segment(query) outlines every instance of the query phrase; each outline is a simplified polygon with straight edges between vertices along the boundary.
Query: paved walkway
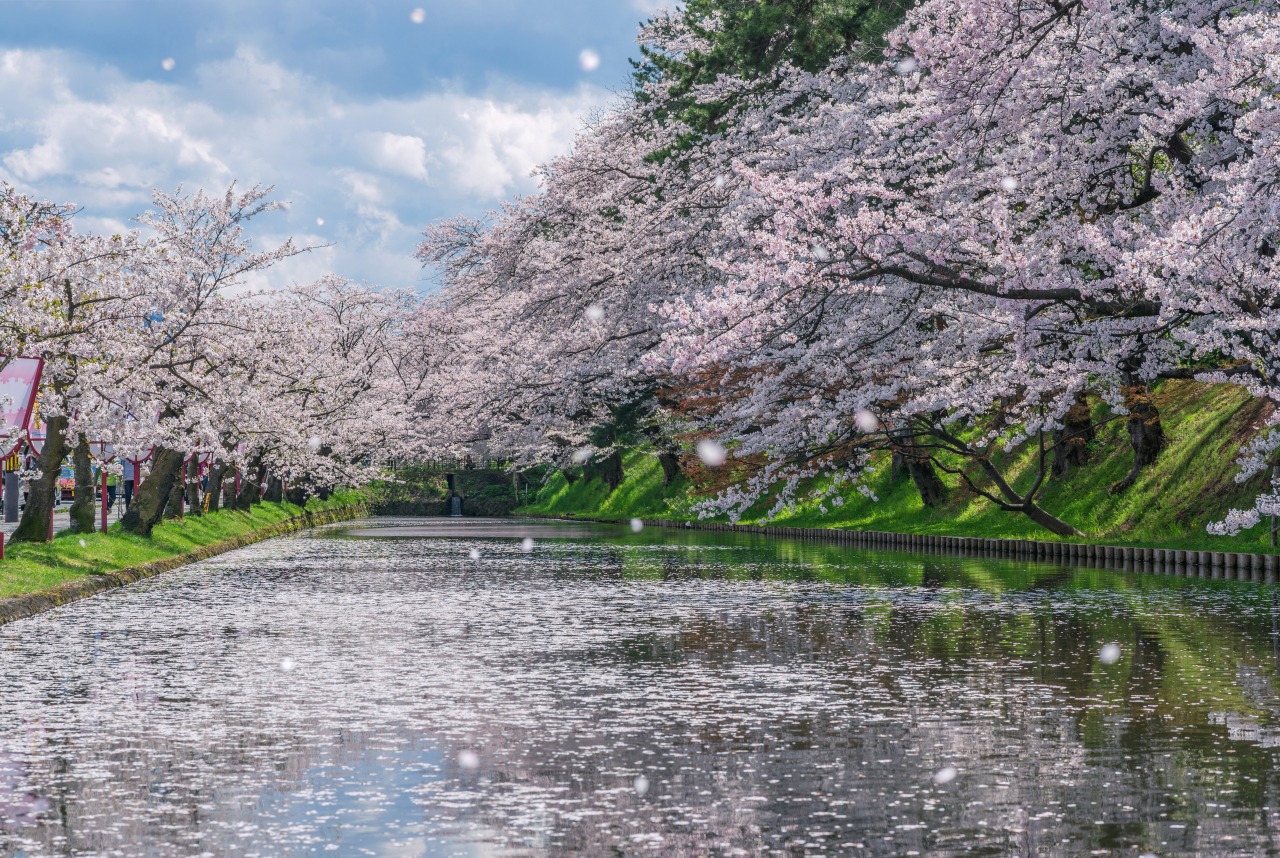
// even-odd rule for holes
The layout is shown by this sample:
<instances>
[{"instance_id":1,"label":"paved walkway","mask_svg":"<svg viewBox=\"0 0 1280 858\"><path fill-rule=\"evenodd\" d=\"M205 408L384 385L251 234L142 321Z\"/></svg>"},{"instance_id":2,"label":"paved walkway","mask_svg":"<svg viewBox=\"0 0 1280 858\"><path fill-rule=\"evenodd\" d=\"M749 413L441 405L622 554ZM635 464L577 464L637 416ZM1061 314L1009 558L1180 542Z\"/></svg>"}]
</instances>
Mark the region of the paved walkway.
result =
<instances>
[{"instance_id":1,"label":"paved walkway","mask_svg":"<svg viewBox=\"0 0 1280 858\"><path fill-rule=\"evenodd\" d=\"M64 502L55 509L54 520L55 533L68 529L70 520L69 514L70 502ZM122 500L117 499L117 504L108 513L108 523L115 523L124 513L124 505ZM6 540L9 534L16 530L19 522L5 523L0 521L0 530L4 533ZM100 508L95 506L95 528L100 524Z\"/></svg>"}]
</instances>

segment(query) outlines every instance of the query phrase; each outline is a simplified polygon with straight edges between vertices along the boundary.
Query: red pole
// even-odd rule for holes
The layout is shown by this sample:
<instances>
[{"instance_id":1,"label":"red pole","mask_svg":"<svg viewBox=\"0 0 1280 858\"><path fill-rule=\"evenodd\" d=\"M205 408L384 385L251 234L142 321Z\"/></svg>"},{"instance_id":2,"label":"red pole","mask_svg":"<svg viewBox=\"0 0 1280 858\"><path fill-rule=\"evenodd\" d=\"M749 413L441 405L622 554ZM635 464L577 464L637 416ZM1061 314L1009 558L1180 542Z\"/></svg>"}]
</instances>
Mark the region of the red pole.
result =
<instances>
[{"instance_id":1,"label":"red pole","mask_svg":"<svg viewBox=\"0 0 1280 858\"><path fill-rule=\"evenodd\" d=\"M106 534L108 525L108 498L107 475L104 464L101 470L101 533Z\"/></svg>"}]
</instances>

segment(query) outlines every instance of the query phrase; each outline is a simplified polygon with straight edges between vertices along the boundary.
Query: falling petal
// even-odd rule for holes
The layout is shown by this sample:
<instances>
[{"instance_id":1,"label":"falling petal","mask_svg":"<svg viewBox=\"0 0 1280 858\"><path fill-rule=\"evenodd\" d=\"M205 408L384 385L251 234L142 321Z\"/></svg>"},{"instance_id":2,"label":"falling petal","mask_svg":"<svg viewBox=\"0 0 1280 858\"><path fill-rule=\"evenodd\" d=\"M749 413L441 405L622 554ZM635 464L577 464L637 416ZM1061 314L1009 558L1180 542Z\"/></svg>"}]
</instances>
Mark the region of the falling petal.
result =
<instances>
[{"instance_id":1,"label":"falling petal","mask_svg":"<svg viewBox=\"0 0 1280 858\"><path fill-rule=\"evenodd\" d=\"M869 434L879 430L881 424L874 414L864 409L858 409L855 415L855 423L859 431Z\"/></svg>"},{"instance_id":2,"label":"falling petal","mask_svg":"<svg viewBox=\"0 0 1280 858\"><path fill-rule=\"evenodd\" d=\"M531 553L534 548L534 539L526 537L522 541L520 545L520 550L524 553Z\"/></svg>"},{"instance_id":3,"label":"falling petal","mask_svg":"<svg viewBox=\"0 0 1280 858\"><path fill-rule=\"evenodd\" d=\"M420 25L424 23L426 19L426 10L420 7L419 8L415 8L410 12L409 17L412 23Z\"/></svg>"},{"instance_id":4,"label":"falling petal","mask_svg":"<svg viewBox=\"0 0 1280 858\"><path fill-rule=\"evenodd\" d=\"M600 66L601 59L598 53L592 49L588 48L581 51L579 55L579 66L583 72L593 72Z\"/></svg>"},{"instance_id":5,"label":"falling petal","mask_svg":"<svg viewBox=\"0 0 1280 858\"><path fill-rule=\"evenodd\" d=\"M648 779L644 775L640 775L635 778L633 785L636 795L643 796L647 794L650 785Z\"/></svg>"},{"instance_id":6,"label":"falling petal","mask_svg":"<svg viewBox=\"0 0 1280 858\"><path fill-rule=\"evenodd\" d=\"M1018 185L1017 179L1012 177L1006 177L1000 180L1000 187L1007 192L1011 192L1017 189Z\"/></svg>"},{"instance_id":7,"label":"falling petal","mask_svg":"<svg viewBox=\"0 0 1280 858\"><path fill-rule=\"evenodd\" d=\"M725 447L717 441L710 439L704 439L698 442L696 449L697 454L703 463L711 467L717 467L723 465L727 459L727 453Z\"/></svg>"},{"instance_id":8,"label":"falling petal","mask_svg":"<svg viewBox=\"0 0 1280 858\"><path fill-rule=\"evenodd\" d=\"M457 756L458 765L465 770L472 771L479 767L480 761L478 754L470 750L462 750Z\"/></svg>"},{"instance_id":9,"label":"falling petal","mask_svg":"<svg viewBox=\"0 0 1280 858\"><path fill-rule=\"evenodd\" d=\"M289 672L293 670L295 666L295 662L292 658L287 658L282 659L279 665L279 669L284 672Z\"/></svg>"},{"instance_id":10,"label":"falling petal","mask_svg":"<svg viewBox=\"0 0 1280 858\"><path fill-rule=\"evenodd\" d=\"M944 785L954 780L958 774L957 769L953 766L946 766L934 773L933 782L938 785Z\"/></svg>"},{"instance_id":11,"label":"falling petal","mask_svg":"<svg viewBox=\"0 0 1280 858\"><path fill-rule=\"evenodd\" d=\"M471 548L469 552L469 558L473 561L477 561L481 558L481 554L479 550L475 548Z\"/></svg>"},{"instance_id":12,"label":"falling petal","mask_svg":"<svg viewBox=\"0 0 1280 858\"><path fill-rule=\"evenodd\" d=\"M630 522L631 531L638 533L642 531L644 527L644 523L642 519L638 518L632 518Z\"/></svg>"},{"instance_id":13,"label":"falling petal","mask_svg":"<svg viewBox=\"0 0 1280 858\"><path fill-rule=\"evenodd\" d=\"M584 311L584 315L590 322L600 322L604 317L604 310L599 304L591 304Z\"/></svg>"},{"instance_id":14,"label":"falling petal","mask_svg":"<svg viewBox=\"0 0 1280 858\"><path fill-rule=\"evenodd\" d=\"M909 57L900 61L896 66L897 72L901 75L908 75L916 71L918 67L918 62L913 58Z\"/></svg>"},{"instance_id":15,"label":"falling petal","mask_svg":"<svg viewBox=\"0 0 1280 858\"><path fill-rule=\"evenodd\" d=\"M582 447L575 451L572 456L572 462L577 465L583 465L591 459L595 450L591 447Z\"/></svg>"},{"instance_id":16,"label":"falling petal","mask_svg":"<svg viewBox=\"0 0 1280 858\"><path fill-rule=\"evenodd\" d=\"M161 66L164 71L172 71L176 65L175 59L171 57L166 57L161 62Z\"/></svg>"},{"instance_id":17,"label":"falling petal","mask_svg":"<svg viewBox=\"0 0 1280 858\"><path fill-rule=\"evenodd\" d=\"M1098 658L1103 665L1112 665L1119 661L1122 653L1119 645L1115 643L1108 643L1101 648Z\"/></svg>"}]
</instances>

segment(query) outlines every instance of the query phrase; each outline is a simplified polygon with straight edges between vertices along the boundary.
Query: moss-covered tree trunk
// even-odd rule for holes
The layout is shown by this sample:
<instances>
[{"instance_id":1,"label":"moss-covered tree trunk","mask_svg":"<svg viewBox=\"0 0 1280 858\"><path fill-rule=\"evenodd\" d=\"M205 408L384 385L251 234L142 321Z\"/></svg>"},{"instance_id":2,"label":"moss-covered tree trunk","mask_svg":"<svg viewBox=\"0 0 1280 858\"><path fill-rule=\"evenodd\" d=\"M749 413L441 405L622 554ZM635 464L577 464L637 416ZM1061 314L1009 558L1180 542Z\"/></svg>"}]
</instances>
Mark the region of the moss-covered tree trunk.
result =
<instances>
[{"instance_id":1,"label":"moss-covered tree trunk","mask_svg":"<svg viewBox=\"0 0 1280 858\"><path fill-rule=\"evenodd\" d=\"M95 498L93 470L90 455L90 445L87 437L81 432L72 453L75 483L73 501L70 507L70 531L74 533L93 533L95 522Z\"/></svg>"},{"instance_id":2,"label":"moss-covered tree trunk","mask_svg":"<svg viewBox=\"0 0 1280 858\"><path fill-rule=\"evenodd\" d=\"M272 475L267 478L266 489L263 499L268 502L279 503L283 500L283 488L281 480L276 475Z\"/></svg>"},{"instance_id":3,"label":"moss-covered tree trunk","mask_svg":"<svg viewBox=\"0 0 1280 858\"><path fill-rule=\"evenodd\" d=\"M165 448L157 448L153 457L153 466L146 480L135 489L133 502L121 522L122 530L144 536L149 536L164 514L175 480L181 479L181 471L185 457L181 452Z\"/></svg>"},{"instance_id":4,"label":"moss-covered tree trunk","mask_svg":"<svg viewBox=\"0 0 1280 858\"><path fill-rule=\"evenodd\" d=\"M17 528L9 539L16 542L48 542L49 523L55 504L62 461L66 453L66 441L67 417L58 415L50 417L46 422L47 437L41 455L40 476L30 482L27 501Z\"/></svg>"}]
</instances>

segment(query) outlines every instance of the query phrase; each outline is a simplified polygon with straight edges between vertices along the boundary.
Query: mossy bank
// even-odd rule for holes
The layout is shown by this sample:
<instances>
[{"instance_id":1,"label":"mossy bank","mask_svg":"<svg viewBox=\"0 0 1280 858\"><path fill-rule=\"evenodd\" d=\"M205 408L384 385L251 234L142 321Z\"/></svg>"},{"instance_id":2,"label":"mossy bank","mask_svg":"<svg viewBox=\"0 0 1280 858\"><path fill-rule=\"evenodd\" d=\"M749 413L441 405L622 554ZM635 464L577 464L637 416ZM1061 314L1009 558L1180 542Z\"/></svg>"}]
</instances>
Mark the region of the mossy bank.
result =
<instances>
[{"instance_id":1,"label":"mossy bank","mask_svg":"<svg viewBox=\"0 0 1280 858\"><path fill-rule=\"evenodd\" d=\"M80 534L61 533L50 543L9 545L4 562L0 562L0 624L31 615L50 608L279 535L337 521L360 517L368 513L366 493L344 490L323 501L313 499L304 507L288 503L261 503L249 511L225 510L205 515L165 521L147 538L126 533L113 525L106 533Z\"/></svg>"},{"instance_id":2,"label":"mossy bank","mask_svg":"<svg viewBox=\"0 0 1280 858\"><path fill-rule=\"evenodd\" d=\"M1235 461L1241 446L1266 419L1265 407L1234 386L1167 382L1154 391L1169 441L1154 465L1142 471L1136 482L1123 492L1112 491L1130 470L1132 457L1122 420L1106 424L1088 446L1086 462L1049 486L1042 505L1086 534L1072 542L1244 552L1272 551L1266 524L1234 537L1210 536L1205 527L1235 507L1250 506L1261 479L1237 484ZM1055 541L1059 539L1019 514L1003 511L948 477L944 501L931 508L924 505L908 474L894 473L887 456L876 462L867 485L875 500L852 489L825 503L804 502L782 512L770 522L779 526L841 528L914 534ZM566 480L562 474L551 475L533 503L520 509L527 513L624 519L631 517L697 520L696 505L714 491L714 477L686 456L683 474L667 484L656 456L644 449L631 451L624 459L624 480L613 490L601 479ZM1033 455L1014 451L1003 463L1023 480L1032 479ZM749 523L763 523L773 500L767 499L741 519Z\"/></svg>"}]
</instances>

